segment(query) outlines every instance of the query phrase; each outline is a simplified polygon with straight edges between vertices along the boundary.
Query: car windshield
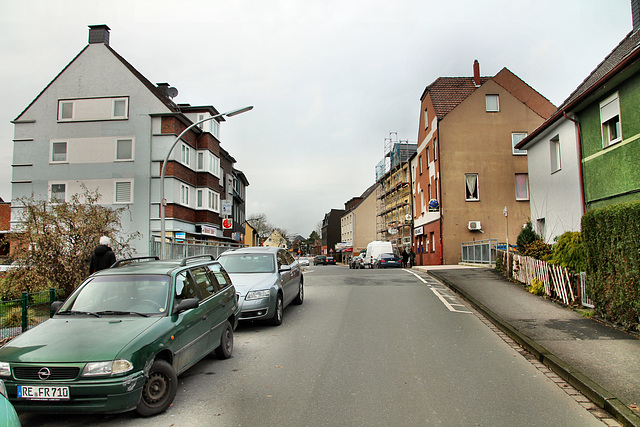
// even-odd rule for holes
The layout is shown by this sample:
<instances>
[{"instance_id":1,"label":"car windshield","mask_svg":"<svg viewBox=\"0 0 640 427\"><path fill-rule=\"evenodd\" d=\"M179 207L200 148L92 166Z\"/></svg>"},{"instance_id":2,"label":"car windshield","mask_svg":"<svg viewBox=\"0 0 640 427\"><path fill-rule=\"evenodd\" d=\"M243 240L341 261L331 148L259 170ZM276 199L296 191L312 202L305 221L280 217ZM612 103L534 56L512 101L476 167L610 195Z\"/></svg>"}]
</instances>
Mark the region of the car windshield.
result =
<instances>
[{"instance_id":1,"label":"car windshield","mask_svg":"<svg viewBox=\"0 0 640 427\"><path fill-rule=\"evenodd\" d=\"M88 314L101 316L106 315L119 315L130 314L137 315L164 314L168 311L169 277L164 275L109 275L94 277L66 302L57 313L58 315L73 314Z\"/></svg>"},{"instance_id":2,"label":"car windshield","mask_svg":"<svg viewBox=\"0 0 640 427\"><path fill-rule=\"evenodd\" d=\"M271 273L275 272L275 267L274 256L270 254L231 254L222 256L218 260L220 263L228 273Z\"/></svg>"}]
</instances>

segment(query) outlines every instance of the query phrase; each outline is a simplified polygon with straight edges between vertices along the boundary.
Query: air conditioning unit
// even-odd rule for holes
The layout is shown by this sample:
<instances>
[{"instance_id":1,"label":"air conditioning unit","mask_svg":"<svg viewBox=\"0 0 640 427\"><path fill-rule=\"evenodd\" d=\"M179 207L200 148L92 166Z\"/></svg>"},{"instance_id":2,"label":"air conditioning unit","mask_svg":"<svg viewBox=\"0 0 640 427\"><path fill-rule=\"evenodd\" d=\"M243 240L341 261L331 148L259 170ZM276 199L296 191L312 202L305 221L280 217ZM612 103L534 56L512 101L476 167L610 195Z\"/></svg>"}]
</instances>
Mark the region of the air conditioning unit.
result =
<instances>
[{"instance_id":1,"label":"air conditioning unit","mask_svg":"<svg viewBox=\"0 0 640 427\"><path fill-rule=\"evenodd\" d=\"M469 221L468 224L468 229L472 231L479 230L481 230L481 225L480 221Z\"/></svg>"}]
</instances>

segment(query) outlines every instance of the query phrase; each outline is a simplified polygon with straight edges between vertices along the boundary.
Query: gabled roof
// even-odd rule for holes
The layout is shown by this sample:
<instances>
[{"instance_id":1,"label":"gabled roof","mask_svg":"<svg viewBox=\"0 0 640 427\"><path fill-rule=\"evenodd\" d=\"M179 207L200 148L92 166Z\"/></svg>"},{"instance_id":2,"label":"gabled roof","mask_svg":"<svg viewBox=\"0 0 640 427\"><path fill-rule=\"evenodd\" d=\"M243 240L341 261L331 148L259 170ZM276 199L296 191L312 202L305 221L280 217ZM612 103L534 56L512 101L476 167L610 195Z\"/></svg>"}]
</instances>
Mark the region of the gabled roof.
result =
<instances>
[{"instance_id":1,"label":"gabled roof","mask_svg":"<svg viewBox=\"0 0 640 427\"><path fill-rule=\"evenodd\" d=\"M476 86L473 77L440 77L427 87L421 97L422 101L428 92L431 97L437 118L440 120L464 101L477 89L489 81L493 81L505 89L513 96L543 118L549 117L555 110L555 106L538 92L505 67L493 77L480 77L480 86Z\"/></svg>"},{"instance_id":2,"label":"gabled roof","mask_svg":"<svg viewBox=\"0 0 640 427\"><path fill-rule=\"evenodd\" d=\"M422 101L428 92L431 97L438 119L443 118L461 103L477 89L472 77L439 77L430 85L426 88L421 97ZM490 77L481 77L481 85L491 79Z\"/></svg>"},{"instance_id":3,"label":"gabled roof","mask_svg":"<svg viewBox=\"0 0 640 427\"><path fill-rule=\"evenodd\" d=\"M107 44L97 44L105 47L151 92L172 112L180 112L175 103L166 96L152 83L147 79L128 62ZM23 114L30 108L51 85L91 46L91 44L87 44L56 76L17 117L14 121L18 121Z\"/></svg>"},{"instance_id":4,"label":"gabled roof","mask_svg":"<svg viewBox=\"0 0 640 427\"><path fill-rule=\"evenodd\" d=\"M548 128L572 109L576 107L580 102L599 89L606 83L627 67L640 59L640 31L631 31L612 51L585 79L571 94L548 120L547 120L515 146L519 149L527 145L541 133Z\"/></svg>"}]
</instances>

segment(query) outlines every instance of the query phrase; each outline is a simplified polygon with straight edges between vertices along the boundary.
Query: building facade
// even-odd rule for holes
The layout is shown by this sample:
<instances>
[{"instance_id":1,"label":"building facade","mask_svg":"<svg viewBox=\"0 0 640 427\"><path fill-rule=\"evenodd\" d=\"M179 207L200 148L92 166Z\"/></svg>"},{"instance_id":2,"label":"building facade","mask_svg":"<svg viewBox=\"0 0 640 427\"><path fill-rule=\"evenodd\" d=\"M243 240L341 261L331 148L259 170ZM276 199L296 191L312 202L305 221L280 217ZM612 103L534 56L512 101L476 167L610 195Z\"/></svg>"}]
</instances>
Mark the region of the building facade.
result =
<instances>
[{"instance_id":1,"label":"building facade","mask_svg":"<svg viewBox=\"0 0 640 427\"><path fill-rule=\"evenodd\" d=\"M423 91L421 98L417 153L411 158L414 248L417 264L454 264L461 261L461 243L489 239L508 240L514 244L522 226L530 219L529 194L526 152L515 148L518 143L553 113L556 109L550 102L505 67L493 77L481 77L477 60L473 68L473 77L439 77Z\"/></svg>"},{"instance_id":2,"label":"building facade","mask_svg":"<svg viewBox=\"0 0 640 427\"><path fill-rule=\"evenodd\" d=\"M357 254L366 247L369 242L376 239L376 197L378 184L374 184L366 190L361 196L353 198L345 204L345 212L341 218L341 242L345 244L347 251Z\"/></svg>"},{"instance_id":3,"label":"building facade","mask_svg":"<svg viewBox=\"0 0 640 427\"><path fill-rule=\"evenodd\" d=\"M89 43L40 93L13 122L15 127L12 179L12 229L19 229L21 205L19 199L30 196L47 200L68 200L75 194L83 193L82 186L101 195L100 204L116 207L128 206L130 214L122 218L122 234L138 231L142 237L133 242L133 250L140 255L156 254L160 233L160 173L164 159L179 134L197 121L219 115L218 111L211 106L193 107L187 104L175 104L172 99L178 92L165 83L153 85L109 45L110 28L105 25L89 26ZM219 128L224 119L220 117L203 123L185 134L172 151L166 166L164 185L166 204L166 234L170 241L179 236L184 240L233 242L233 230L223 230L221 210L223 200L233 201L233 192L228 186L249 184L246 179L235 182L233 165L235 161L220 148Z\"/></svg>"}]
</instances>

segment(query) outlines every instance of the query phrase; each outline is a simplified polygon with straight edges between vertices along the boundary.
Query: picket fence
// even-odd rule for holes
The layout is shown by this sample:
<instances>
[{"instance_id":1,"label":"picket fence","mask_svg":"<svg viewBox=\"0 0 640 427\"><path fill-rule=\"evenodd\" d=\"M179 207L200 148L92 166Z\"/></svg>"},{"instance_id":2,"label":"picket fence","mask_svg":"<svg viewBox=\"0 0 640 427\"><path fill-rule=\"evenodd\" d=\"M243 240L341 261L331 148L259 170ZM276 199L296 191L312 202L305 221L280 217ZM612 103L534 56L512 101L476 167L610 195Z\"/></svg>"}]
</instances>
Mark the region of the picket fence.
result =
<instances>
[{"instance_id":1,"label":"picket fence","mask_svg":"<svg viewBox=\"0 0 640 427\"><path fill-rule=\"evenodd\" d=\"M553 265L537 259L512 253L510 255L510 262L507 261L507 251L499 251L499 255L503 266L510 266L502 270L510 277L528 286L531 285L535 278L541 280L544 286L545 294L551 298L556 299L567 305L572 305L581 301L581 296L582 290L577 284L577 278L564 267Z\"/></svg>"}]
</instances>

